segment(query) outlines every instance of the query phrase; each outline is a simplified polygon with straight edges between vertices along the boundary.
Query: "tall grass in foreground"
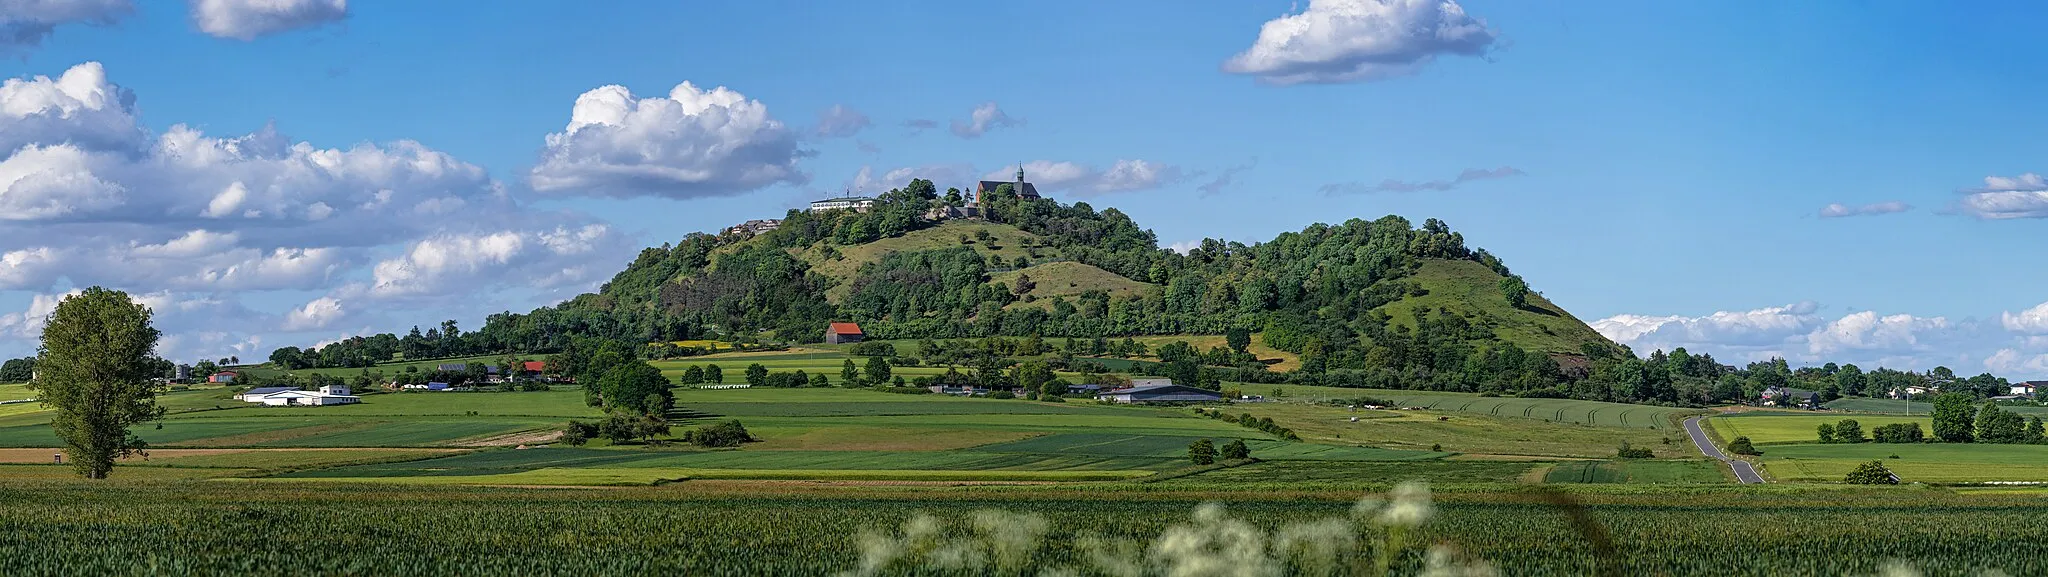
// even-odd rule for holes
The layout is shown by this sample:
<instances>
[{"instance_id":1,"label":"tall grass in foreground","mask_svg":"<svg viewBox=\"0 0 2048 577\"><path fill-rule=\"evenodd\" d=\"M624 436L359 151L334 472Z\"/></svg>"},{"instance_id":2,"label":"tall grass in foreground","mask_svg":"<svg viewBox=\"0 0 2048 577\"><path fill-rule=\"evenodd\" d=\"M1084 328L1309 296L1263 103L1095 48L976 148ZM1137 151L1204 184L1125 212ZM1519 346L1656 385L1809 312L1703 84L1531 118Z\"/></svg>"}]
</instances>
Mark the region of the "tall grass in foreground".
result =
<instances>
[{"instance_id":1,"label":"tall grass in foreground","mask_svg":"<svg viewBox=\"0 0 2048 577\"><path fill-rule=\"evenodd\" d=\"M1287 523L1269 531L1228 515L1222 504L1206 503L1196 508L1189 520L1168 527L1148 543L1087 533L1075 536L1082 558L1075 566L1039 565L1038 575L1193 576L1386 575L1408 550L1414 533L1435 511L1426 485L1405 482L1394 489L1390 503L1372 495L1358 501L1345 515ZM1052 525L1041 515L985 509L972 512L963 520L947 521L928 514L915 515L894 532L864 531L856 540L861 557L856 569L839 574L844 577L935 571L980 574L1027 574ZM1491 565L1445 542L1429 547L1420 574L1435 576L1491 576L1501 574Z\"/></svg>"}]
</instances>

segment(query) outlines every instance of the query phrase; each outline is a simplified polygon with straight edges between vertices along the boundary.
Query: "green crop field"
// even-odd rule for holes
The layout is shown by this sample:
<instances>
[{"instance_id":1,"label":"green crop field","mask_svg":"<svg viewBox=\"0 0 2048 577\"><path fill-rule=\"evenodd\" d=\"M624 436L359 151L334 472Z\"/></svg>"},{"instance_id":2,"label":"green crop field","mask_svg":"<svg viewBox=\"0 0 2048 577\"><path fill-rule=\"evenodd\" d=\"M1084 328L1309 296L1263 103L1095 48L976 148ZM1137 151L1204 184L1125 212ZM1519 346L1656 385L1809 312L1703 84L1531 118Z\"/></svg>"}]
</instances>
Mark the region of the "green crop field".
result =
<instances>
[{"instance_id":1,"label":"green crop field","mask_svg":"<svg viewBox=\"0 0 2048 577\"><path fill-rule=\"evenodd\" d=\"M1727 482L1719 462L1704 460L1659 460L1655 461L1576 461L1557 464L1548 470L1543 477L1544 483L1621 483L1644 484L1709 484Z\"/></svg>"},{"instance_id":2,"label":"green crop field","mask_svg":"<svg viewBox=\"0 0 2048 577\"><path fill-rule=\"evenodd\" d=\"M1846 419L1856 420L1867 438L1875 427L1897 423L1919 423L1924 433L1931 433L1932 421L1926 417L1888 416L1845 414L1784 413L1774 412L1749 412L1711 417L1705 421L1723 441L1746 435L1755 444L1814 443L1819 439L1817 429L1820 424L1834 424Z\"/></svg>"},{"instance_id":3,"label":"green crop field","mask_svg":"<svg viewBox=\"0 0 2048 577\"><path fill-rule=\"evenodd\" d=\"M2048 446L2026 445L1926 443L1922 444L1862 444L1802 444L1765 447L1761 458L1766 470L1778 480L1797 481L1841 482L1844 476L1857 465L1871 461L1881 461L1905 482L1946 483L2003 482L2048 482Z\"/></svg>"},{"instance_id":4,"label":"green crop field","mask_svg":"<svg viewBox=\"0 0 2048 577\"><path fill-rule=\"evenodd\" d=\"M1377 530L1344 521L1362 492L1216 492L1228 482L1200 486L1179 478L1136 492L1033 487L835 488L825 491L761 481L691 480L665 487L572 491L504 487L386 486L372 490L299 481L215 483L203 491L187 480L83 483L8 477L10 497L0 501L0 574L240 574L256 559L272 574L372 574L376 575L521 574L824 575L858 571L863 551L917 550L898 529L917 516L956 548L952 569L922 565L939 559L913 556L880 567L882 574L1096 574L1104 562L1126 559L1149 574L1170 574L1175 561L1212 561L1223 567L1276 564L1275 574L1313 573L1319 557L1270 557L1304 528L1335 525L1369 544L1380 543ZM1753 492L1721 489L1651 490L1633 486L1576 486L1552 498L1559 506L1516 492L1439 493L1435 513L1394 557L1400 574L1416 573L1428 544L1452 544L1513 575L1872 575L1890 563L1906 562L1930 575L2042 574L2048 564L2030 548L2048 537L2048 505L2034 495L1962 494L1914 489ZM1218 502L1242 557L1145 557L1173 526L1183 535L1205 535L1222 520L1192 515L1204 502ZM552 471L507 479L506 485L630 480L656 471ZM320 535L322 555L306 555L302 543L279 535ZM1576 528L1568 512L1581 505L1593 529ZM1006 557L1004 543L1021 544L1029 556ZM1595 546L1590 530L1612 537L1612 548ZM1729 527L1742 527L1742 538L1729 538Z\"/></svg>"}]
</instances>

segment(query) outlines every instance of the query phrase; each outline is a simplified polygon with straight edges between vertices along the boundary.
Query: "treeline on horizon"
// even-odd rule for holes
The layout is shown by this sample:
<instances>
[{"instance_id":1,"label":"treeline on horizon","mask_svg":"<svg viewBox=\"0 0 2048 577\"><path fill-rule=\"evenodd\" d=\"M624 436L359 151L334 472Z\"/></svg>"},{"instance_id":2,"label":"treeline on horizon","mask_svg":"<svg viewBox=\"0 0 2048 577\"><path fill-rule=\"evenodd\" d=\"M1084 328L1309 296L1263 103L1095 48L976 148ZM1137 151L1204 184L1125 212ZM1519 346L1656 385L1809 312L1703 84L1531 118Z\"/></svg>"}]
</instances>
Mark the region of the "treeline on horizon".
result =
<instances>
[{"instance_id":1,"label":"treeline on horizon","mask_svg":"<svg viewBox=\"0 0 2048 577\"><path fill-rule=\"evenodd\" d=\"M1605 339L1585 340L1576 351L1530 351L1497 337L1485 312L1472 319L1445 309L1417 308L1401 323L1378 308L1426 292L1410 278L1426 259L1470 260L1504 276L1501 298L1518 310L1527 285L1488 251L1466 247L1463 236L1434 218L1417 227L1401 216L1315 225L1253 245L1209 239L1184 254L1158 248L1156 237L1116 209L1017 197L1005 183L981 202L987 220L1016 227L1038 237L1000 240L1023 243L1038 262L991 262L971 245L995 240L963 236L957 246L890 253L841 280L822 276L792 250L814 250L835 259L839 249L938 225L923 215L934 209L966 204L957 188L941 195L930 181L920 179L880 195L869 212L789 210L780 227L758 236L693 233L675 243L647 249L598 291L526 313L494 313L477 332L461 332L451 320L428 330L350 338L315 349L280 348L270 358L280 368L365 367L393 359L560 352L581 337L617 341L656 359L680 349L647 344L702 338L756 344L771 332L777 342L818 343L827 322L858 321L870 339L1097 338L1253 331L1265 345L1302 356L1302 369L1281 375L1259 365L1215 367L1223 380L1452 391L1688 405L1750 399L1769 386L1801 386L1836 396L1897 389L1906 381L1971 383L1989 393L2001 379L1987 375L1958 381L1945 368L1922 374L1882 369L1865 373L1831 365L1790 370L1780 361L1738 369L1679 351L1642 358ZM1039 264L1051 258L1088 264L1157 287L1131 296L1092 291L1039 306L1010 306L1029 291L991 281L991 271ZM847 282L846 297L836 306L825 295L838 282Z\"/></svg>"}]
</instances>

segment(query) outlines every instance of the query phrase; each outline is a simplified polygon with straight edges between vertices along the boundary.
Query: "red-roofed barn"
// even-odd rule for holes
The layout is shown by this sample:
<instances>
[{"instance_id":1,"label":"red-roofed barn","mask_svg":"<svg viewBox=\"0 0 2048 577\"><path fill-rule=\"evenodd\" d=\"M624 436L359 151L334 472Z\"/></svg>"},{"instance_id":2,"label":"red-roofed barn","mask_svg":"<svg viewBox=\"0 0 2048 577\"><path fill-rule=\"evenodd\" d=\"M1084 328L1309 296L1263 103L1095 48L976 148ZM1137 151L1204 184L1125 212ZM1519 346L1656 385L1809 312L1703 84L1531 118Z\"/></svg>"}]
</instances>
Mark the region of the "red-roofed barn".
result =
<instances>
[{"instance_id":1,"label":"red-roofed barn","mask_svg":"<svg viewBox=\"0 0 2048 577\"><path fill-rule=\"evenodd\" d=\"M864 334L858 324L850 322L834 322L829 325L824 337L825 343L830 344L858 343L863 340Z\"/></svg>"}]
</instances>

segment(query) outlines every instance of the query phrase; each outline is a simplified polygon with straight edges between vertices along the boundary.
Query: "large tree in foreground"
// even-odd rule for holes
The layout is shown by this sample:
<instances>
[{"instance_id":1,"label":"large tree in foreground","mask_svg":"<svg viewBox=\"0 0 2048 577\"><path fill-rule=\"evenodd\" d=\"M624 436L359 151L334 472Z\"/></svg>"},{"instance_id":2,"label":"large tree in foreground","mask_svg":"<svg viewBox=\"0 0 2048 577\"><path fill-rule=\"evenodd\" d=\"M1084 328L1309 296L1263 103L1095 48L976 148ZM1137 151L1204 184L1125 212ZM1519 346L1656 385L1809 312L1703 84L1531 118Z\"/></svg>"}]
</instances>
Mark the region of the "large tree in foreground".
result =
<instances>
[{"instance_id":1,"label":"large tree in foreground","mask_svg":"<svg viewBox=\"0 0 2048 577\"><path fill-rule=\"evenodd\" d=\"M52 423L56 434L66 445L65 452L79 474L92 479L106 478L116 459L147 448L143 441L129 432L130 425L160 418L164 410L155 404L155 390L149 378L156 376L152 354L161 333L151 326L152 313L146 306L133 302L125 292L93 287L66 298L52 312L44 329L36 365L38 374L31 384L44 404L56 410Z\"/></svg>"}]
</instances>

